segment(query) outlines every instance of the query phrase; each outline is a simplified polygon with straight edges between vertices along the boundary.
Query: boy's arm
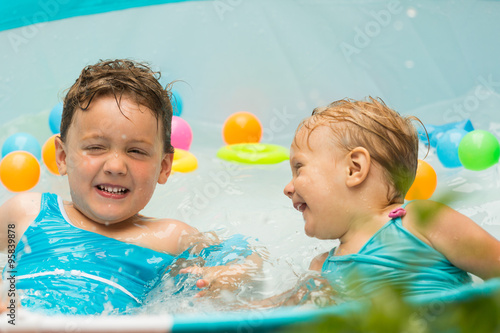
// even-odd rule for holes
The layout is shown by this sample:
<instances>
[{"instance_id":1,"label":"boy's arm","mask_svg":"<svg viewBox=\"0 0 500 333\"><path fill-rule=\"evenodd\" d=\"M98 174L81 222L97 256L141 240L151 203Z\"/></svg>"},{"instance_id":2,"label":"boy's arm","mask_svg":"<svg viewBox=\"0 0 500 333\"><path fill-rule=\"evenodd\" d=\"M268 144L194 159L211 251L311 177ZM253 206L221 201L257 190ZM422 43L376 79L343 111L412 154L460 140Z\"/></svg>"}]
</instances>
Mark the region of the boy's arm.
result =
<instances>
[{"instance_id":1,"label":"boy's arm","mask_svg":"<svg viewBox=\"0 0 500 333\"><path fill-rule=\"evenodd\" d=\"M202 267L195 265L183 268L178 272L181 274L189 273L201 276L196 284L198 288L203 289L197 296L216 295L222 290L236 290L241 284L244 281L250 280L262 267L262 258L256 253L251 253L245 257L244 262L234 263L220 263L214 266L210 265ZM221 244L221 241L214 232L206 233L201 233L193 228L195 230L186 231L179 240L179 248L184 250L189 248L191 253L199 253L203 250L213 245Z\"/></svg>"},{"instance_id":2,"label":"boy's arm","mask_svg":"<svg viewBox=\"0 0 500 333\"><path fill-rule=\"evenodd\" d=\"M433 201L416 201L410 205L411 216L409 220L409 226L413 228L434 248L441 253L455 266L484 279L500 276L500 242L469 218L447 206Z\"/></svg>"},{"instance_id":3,"label":"boy's arm","mask_svg":"<svg viewBox=\"0 0 500 333\"><path fill-rule=\"evenodd\" d=\"M22 193L13 197L0 206L0 252L5 252L10 244L9 243L9 239L14 239L16 244L29 225L37 216L40 210L41 194L39 193Z\"/></svg>"},{"instance_id":4,"label":"boy's arm","mask_svg":"<svg viewBox=\"0 0 500 333\"><path fill-rule=\"evenodd\" d=\"M262 259L258 254L254 253L246 257L243 263L214 266L201 267L197 266L192 266L181 269L179 273L183 274L187 273L200 275L200 279L196 282L196 286L202 290L196 295L199 297L219 294L223 290L233 291L240 287L242 283L249 282L262 267Z\"/></svg>"},{"instance_id":5,"label":"boy's arm","mask_svg":"<svg viewBox=\"0 0 500 333\"><path fill-rule=\"evenodd\" d=\"M23 193L13 197L0 206L0 252L6 252L10 257L15 252L15 248L21 236L25 232L32 220L34 220L38 214L40 209L41 194L37 193ZM4 299L8 303L8 298L4 298L5 295L0 294L0 313L5 312L6 310L6 303L3 303ZM1 273L0 273L0 284L2 280Z\"/></svg>"}]
</instances>

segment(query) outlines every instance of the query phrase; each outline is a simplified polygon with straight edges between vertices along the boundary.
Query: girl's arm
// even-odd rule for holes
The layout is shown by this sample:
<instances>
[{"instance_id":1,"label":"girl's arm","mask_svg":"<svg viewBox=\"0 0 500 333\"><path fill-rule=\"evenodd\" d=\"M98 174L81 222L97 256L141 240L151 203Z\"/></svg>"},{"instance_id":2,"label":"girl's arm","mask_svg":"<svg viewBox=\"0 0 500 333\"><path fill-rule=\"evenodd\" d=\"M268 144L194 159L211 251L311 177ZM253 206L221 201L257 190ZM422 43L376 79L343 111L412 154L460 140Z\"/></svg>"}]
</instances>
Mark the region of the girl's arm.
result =
<instances>
[{"instance_id":1,"label":"girl's arm","mask_svg":"<svg viewBox=\"0 0 500 333\"><path fill-rule=\"evenodd\" d=\"M329 252L324 252L326 253L323 253L314 257L310 264L309 269L310 270L321 272L323 265L329 254Z\"/></svg>"},{"instance_id":2,"label":"girl's arm","mask_svg":"<svg viewBox=\"0 0 500 333\"><path fill-rule=\"evenodd\" d=\"M500 276L500 241L495 238L469 218L447 206L443 204L431 201L419 201L411 202L407 210L410 214L404 221L408 228L424 241L440 252L454 265L483 279L488 279L494 277Z\"/></svg>"}]
</instances>

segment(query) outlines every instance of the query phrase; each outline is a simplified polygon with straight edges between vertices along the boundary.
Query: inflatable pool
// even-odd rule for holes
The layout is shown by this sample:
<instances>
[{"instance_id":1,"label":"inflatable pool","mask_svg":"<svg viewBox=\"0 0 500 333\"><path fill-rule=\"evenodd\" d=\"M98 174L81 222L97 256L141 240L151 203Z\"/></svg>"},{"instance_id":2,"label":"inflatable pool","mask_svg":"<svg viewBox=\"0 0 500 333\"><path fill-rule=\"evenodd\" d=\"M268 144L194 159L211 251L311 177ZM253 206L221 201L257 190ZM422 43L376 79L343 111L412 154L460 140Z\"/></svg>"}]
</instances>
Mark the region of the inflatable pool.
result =
<instances>
[{"instance_id":1,"label":"inflatable pool","mask_svg":"<svg viewBox=\"0 0 500 333\"><path fill-rule=\"evenodd\" d=\"M83 67L100 59L127 58L146 61L161 72L164 85L175 80L174 88L179 97L179 115L189 123L193 134L190 151L197 158L197 170L173 174L165 186L159 187L145 213L154 216L167 216L188 222L201 230L215 230L223 236L239 233L255 239L254 245L264 248L268 256L261 288L246 293L263 297L274 295L293 287L308 266L310 258L333 247L336 242L323 242L305 237L301 219L282 192L291 175L287 161L275 164L253 165L232 163L217 158L217 151L225 145L221 133L225 118L237 111L253 112L263 126L262 143L289 147L297 124L316 107L344 97L378 96L400 113L417 115L424 123L436 126L470 120L475 129L487 130L500 138L500 69L498 65L500 20L500 3L495 1L451 2L422 1L416 2L366 0L346 1L231 0L171 1L20 0L0 2L0 43L2 47L0 67L0 143L18 132L31 133L41 145L52 135L49 115ZM160 299L152 302L143 314L120 317L63 317L43 316L21 309L16 314L16 326L1 318L1 331L146 331L151 332L224 331L245 332L281 329L293 324L310 325L320 324L325 313L334 319L329 325L340 325L351 314L379 313L367 303L344 303L330 307L305 306L270 310L234 311L211 304ZM439 178L433 199L446 198L449 205L470 217L496 237L500 238L500 183L498 164L479 173L461 168L448 169L441 164L432 148L425 160L433 165ZM432 325L444 310L469 301L488 299L498 307L499 281L494 280L451 295L432 295L420 301L415 321ZM40 179L32 191L52 191L68 199L69 193L65 179L51 173L42 163ZM14 195L0 185L0 204ZM427 153L422 143L421 158Z\"/></svg>"}]
</instances>

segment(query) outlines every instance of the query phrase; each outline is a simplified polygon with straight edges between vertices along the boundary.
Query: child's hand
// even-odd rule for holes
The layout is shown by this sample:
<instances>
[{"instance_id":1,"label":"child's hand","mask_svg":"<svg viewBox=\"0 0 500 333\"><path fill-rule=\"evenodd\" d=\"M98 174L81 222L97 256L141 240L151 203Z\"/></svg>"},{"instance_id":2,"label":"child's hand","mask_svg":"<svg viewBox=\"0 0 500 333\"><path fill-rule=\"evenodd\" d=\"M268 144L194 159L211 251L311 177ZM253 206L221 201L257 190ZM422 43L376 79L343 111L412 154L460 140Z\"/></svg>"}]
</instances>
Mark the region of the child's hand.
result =
<instances>
[{"instance_id":1,"label":"child's hand","mask_svg":"<svg viewBox=\"0 0 500 333\"><path fill-rule=\"evenodd\" d=\"M243 308L260 309L281 307L282 306L296 306L300 305L313 304L319 307L323 307L336 304L336 293L327 280L319 275L314 273L315 274L306 275L299 280L294 288L280 294L264 299L251 301L244 305Z\"/></svg>"},{"instance_id":2,"label":"child's hand","mask_svg":"<svg viewBox=\"0 0 500 333\"><path fill-rule=\"evenodd\" d=\"M196 283L197 288L204 289L198 293L195 297L210 296L218 296L223 291L228 291L232 292L238 289L242 283L247 282L257 273L261 266L261 258L256 254L248 256L244 264L235 264L224 266L201 267L197 266L192 266L184 268L179 271L180 274L188 273L202 276Z\"/></svg>"}]
</instances>

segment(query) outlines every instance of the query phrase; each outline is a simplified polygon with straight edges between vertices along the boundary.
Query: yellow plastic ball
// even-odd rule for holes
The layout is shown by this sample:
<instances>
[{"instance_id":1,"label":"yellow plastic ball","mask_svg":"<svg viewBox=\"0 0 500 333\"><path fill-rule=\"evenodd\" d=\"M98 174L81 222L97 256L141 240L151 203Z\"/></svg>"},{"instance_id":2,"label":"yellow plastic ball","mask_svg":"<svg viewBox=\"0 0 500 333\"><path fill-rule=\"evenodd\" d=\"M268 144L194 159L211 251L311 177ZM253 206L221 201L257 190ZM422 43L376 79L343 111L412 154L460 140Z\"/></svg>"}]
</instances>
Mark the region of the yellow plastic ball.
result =
<instances>
[{"instance_id":1,"label":"yellow plastic ball","mask_svg":"<svg viewBox=\"0 0 500 333\"><path fill-rule=\"evenodd\" d=\"M405 200L426 200L430 198L434 192L437 186L437 175L435 171L430 164L422 160L418 160L417 170L415 179L412 185L406 195Z\"/></svg>"},{"instance_id":2,"label":"yellow plastic ball","mask_svg":"<svg viewBox=\"0 0 500 333\"><path fill-rule=\"evenodd\" d=\"M233 114L227 118L223 126L223 139L226 144L253 143L257 143L261 140L262 134L262 126L258 118L250 112L241 111Z\"/></svg>"},{"instance_id":3,"label":"yellow plastic ball","mask_svg":"<svg viewBox=\"0 0 500 333\"><path fill-rule=\"evenodd\" d=\"M55 137L59 134L56 134L47 139L42 148L42 159L45 165L50 172L56 175L60 175L57 165L56 161L55 152Z\"/></svg>"},{"instance_id":4,"label":"yellow plastic ball","mask_svg":"<svg viewBox=\"0 0 500 333\"><path fill-rule=\"evenodd\" d=\"M38 183L40 176L40 165L37 159L30 153L23 151L15 151L6 155L0 162L0 180L7 189L13 192L20 192L30 190Z\"/></svg>"}]
</instances>

